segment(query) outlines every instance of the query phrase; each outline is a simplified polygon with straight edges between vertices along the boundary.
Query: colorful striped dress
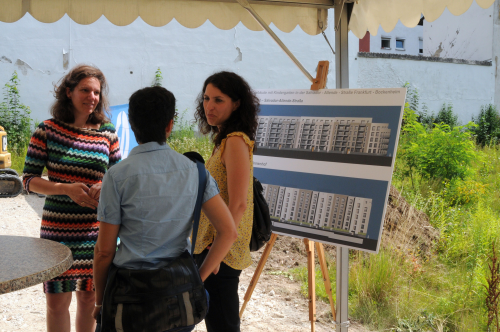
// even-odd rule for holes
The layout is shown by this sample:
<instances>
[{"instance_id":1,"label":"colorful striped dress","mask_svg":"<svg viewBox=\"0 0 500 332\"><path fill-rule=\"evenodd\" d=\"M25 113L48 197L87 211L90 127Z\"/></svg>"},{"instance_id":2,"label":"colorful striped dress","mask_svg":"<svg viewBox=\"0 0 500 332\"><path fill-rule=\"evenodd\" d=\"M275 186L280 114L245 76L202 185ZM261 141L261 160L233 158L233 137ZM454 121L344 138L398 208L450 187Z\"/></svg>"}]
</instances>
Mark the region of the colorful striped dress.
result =
<instances>
[{"instance_id":1,"label":"colorful striped dress","mask_svg":"<svg viewBox=\"0 0 500 332\"><path fill-rule=\"evenodd\" d=\"M102 124L99 129L84 129L73 126L51 118L41 123L31 137L23 172L23 181L25 189L29 192L29 183L33 177L41 177L44 167L47 167L49 181L61 183L85 183L89 188L94 184L101 182L104 175L108 168L120 161L120 155L118 138L113 124L109 123ZM48 195L45 201L42 218L40 237L60 242L70 248L73 255L74 263L70 269L61 275L44 283L44 293L59 293L77 291L93 291L93 255L99 227L97 219L97 211L90 208L82 207L71 200L69 196L63 195Z\"/></svg>"}]
</instances>

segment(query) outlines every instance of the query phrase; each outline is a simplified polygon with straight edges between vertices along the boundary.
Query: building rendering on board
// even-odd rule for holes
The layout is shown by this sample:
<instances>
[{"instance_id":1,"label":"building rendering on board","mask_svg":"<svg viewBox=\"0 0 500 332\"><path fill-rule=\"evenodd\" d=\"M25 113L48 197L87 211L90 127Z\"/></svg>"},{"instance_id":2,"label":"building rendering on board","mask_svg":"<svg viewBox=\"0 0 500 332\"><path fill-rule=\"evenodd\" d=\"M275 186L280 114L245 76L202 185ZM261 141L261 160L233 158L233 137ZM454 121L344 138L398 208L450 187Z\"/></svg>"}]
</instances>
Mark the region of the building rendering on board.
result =
<instances>
[{"instance_id":1,"label":"building rendering on board","mask_svg":"<svg viewBox=\"0 0 500 332\"><path fill-rule=\"evenodd\" d=\"M349 154L353 153L364 154L387 155L389 141L391 133L388 123L373 123L372 118L350 117L302 117L280 116L260 116L256 140L259 147L263 147L279 149L291 149Z\"/></svg>"},{"instance_id":2,"label":"building rendering on board","mask_svg":"<svg viewBox=\"0 0 500 332\"><path fill-rule=\"evenodd\" d=\"M368 198L357 197L302 189L266 184L262 184L264 189L264 196L269 206L271 218L275 220L288 223L293 223L311 227L350 234L365 237L367 232L371 210L372 200Z\"/></svg>"}]
</instances>

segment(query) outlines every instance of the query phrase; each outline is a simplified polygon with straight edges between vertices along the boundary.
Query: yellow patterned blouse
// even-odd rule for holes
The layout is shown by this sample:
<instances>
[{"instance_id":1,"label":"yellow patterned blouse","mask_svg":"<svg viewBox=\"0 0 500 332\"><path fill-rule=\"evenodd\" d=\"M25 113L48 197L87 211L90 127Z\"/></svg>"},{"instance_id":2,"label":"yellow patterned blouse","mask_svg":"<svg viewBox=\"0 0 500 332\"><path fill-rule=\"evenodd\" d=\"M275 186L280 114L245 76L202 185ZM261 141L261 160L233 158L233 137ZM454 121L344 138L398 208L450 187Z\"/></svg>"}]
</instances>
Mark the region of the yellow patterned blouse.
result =
<instances>
[{"instance_id":1,"label":"yellow patterned blouse","mask_svg":"<svg viewBox=\"0 0 500 332\"><path fill-rule=\"evenodd\" d=\"M248 180L247 206L237 229L238 237L232 246L229 252L222 262L234 269L242 270L252 264L249 247L253 223L253 213L254 209L253 198L253 153L254 141L251 141L247 135L242 132L233 132L226 137L238 136L243 138L249 149L250 167L250 176ZM229 200L227 184L227 174L225 166L222 164L221 157L225 148L227 138L221 141L220 148L206 161L206 167L219 186L220 195L228 206ZM195 249L195 254L201 253L206 247L212 243L216 233L214 228L202 211L200 219L199 227Z\"/></svg>"}]
</instances>

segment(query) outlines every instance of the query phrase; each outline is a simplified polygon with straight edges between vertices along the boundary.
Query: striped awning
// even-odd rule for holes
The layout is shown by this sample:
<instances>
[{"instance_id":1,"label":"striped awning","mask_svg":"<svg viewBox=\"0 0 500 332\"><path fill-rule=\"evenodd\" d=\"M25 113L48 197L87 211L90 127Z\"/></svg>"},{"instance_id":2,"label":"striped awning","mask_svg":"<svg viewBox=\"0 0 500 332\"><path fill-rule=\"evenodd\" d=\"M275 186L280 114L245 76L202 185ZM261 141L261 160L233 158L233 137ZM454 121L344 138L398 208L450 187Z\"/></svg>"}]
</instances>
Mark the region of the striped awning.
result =
<instances>
[{"instance_id":1,"label":"striped awning","mask_svg":"<svg viewBox=\"0 0 500 332\"><path fill-rule=\"evenodd\" d=\"M174 19L184 26L190 28L197 28L208 20L219 29L227 30L233 28L240 22L250 30L261 31L261 27L236 0L0 0L0 22L15 22L28 13L40 22L51 23L60 20L66 13L75 22L81 24L91 24L104 15L114 25L123 26L130 24L139 17L151 26L164 26ZM468 9L474 0L345 0L354 4L349 26L350 30L359 38L363 38L366 32L376 35L380 25L387 32L392 31L399 20L407 27L415 27L423 14L429 23L438 18L447 7L452 14L461 15ZM267 24L272 23L283 32L290 32L298 26L308 34L315 35L321 32L320 26L326 29L328 8L333 8L335 0L249 0L250 3ZM475 0L482 8L489 8L496 0Z\"/></svg>"},{"instance_id":2,"label":"striped awning","mask_svg":"<svg viewBox=\"0 0 500 332\"><path fill-rule=\"evenodd\" d=\"M359 38L363 38L368 30L372 35L376 35L380 26L387 32L393 31L399 19L403 25L409 27L415 27L423 14L426 21L431 22L437 19L442 14L446 7L453 14L458 16L466 12L472 4L473 0L357 0L354 6L349 26L350 30ZM480 7L488 9L496 0L475 0Z\"/></svg>"},{"instance_id":3,"label":"striped awning","mask_svg":"<svg viewBox=\"0 0 500 332\"><path fill-rule=\"evenodd\" d=\"M192 28L197 28L208 20L219 29L227 30L233 28L240 22L250 30L261 31L261 27L247 11L235 0L224 0L220 1L206 0L65 0L0 0L0 21L7 22L15 22L28 13L40 22L51 23L60 20L66 13L75 22L81 24L91 24L103 16L117 26L124 26L132 23L139 17L147 23L153 26L164 26L174 19L185 27ZM273 0L269 1L258 0L249 2L264 20L268 24L272 23L283 32L290 32L298 26L308 34L315 35L321 32L318 26L318 20L323 21L323 28L326 28L328 8L333 7L333 0Z\"/></svg>"}]
</instances>

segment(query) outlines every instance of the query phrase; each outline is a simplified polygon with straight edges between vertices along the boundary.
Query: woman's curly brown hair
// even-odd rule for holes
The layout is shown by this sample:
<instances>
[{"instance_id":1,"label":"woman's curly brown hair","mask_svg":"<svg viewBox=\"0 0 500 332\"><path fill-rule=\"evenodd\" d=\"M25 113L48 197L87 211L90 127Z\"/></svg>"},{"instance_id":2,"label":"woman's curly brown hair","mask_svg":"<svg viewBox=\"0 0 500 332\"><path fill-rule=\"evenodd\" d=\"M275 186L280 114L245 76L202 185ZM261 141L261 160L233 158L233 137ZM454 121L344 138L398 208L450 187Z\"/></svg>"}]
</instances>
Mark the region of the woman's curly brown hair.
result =
<instances>
[{"instance_id":1,"label":"woman's curly brown hair","mask_svg":"<svg viewBox=\"0 0 500 332\"><path fill-rule=\"evenodd\" d=\"M242 77L232 72L222 71L209 76L204 83L203 88L197 99L197 105L195 113L195 118L198 123L200 132L204 134L211 134L213 143L218 147L222 140L226 138L228 134L239 131L245 133L250 139L254 141L258 125L258 114L260 110L260 105L259 100L247 82ZM207 121L203 105L205 91L208 84L211 84L225 94L230 97L233 102L240 101L240 105L221 126L220 131L218 127L209 125Z\"/></svg>"},{"instance_id":2,"label":"woman's curly brown hair","mask_svg":"<svg viewBox=\"0 0 500 332\"><path fill-rule=\"evenodd\" d=\"M57 120L70 124L74 123L75 119L74 114L74 107L70 98L68 97L66 91L68 87L72 92L82 79L89 77L93 77L99 80L100 84L100 89L99 102L94 111L89 117L87 121L88 124L97 124L110 122L109 117L109 105L107 97L108 89L107 83L104 75L98 68L87 65L77 65L59 81L59 85L54 86L54 96L56 100L51 108L50 113Z\"/></svg>"}]
</instances>

